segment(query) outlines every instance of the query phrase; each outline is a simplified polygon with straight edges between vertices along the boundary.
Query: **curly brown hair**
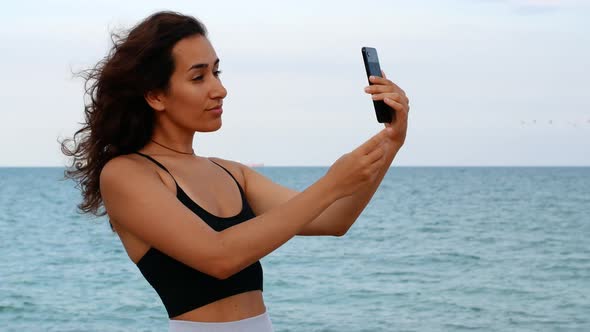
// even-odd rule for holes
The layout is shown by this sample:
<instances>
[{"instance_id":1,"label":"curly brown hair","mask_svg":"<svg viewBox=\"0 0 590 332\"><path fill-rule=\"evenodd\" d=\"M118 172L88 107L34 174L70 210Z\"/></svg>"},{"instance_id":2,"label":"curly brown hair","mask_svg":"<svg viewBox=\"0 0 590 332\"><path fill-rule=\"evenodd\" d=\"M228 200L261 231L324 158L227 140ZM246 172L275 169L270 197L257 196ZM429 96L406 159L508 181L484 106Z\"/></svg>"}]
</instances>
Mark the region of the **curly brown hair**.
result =
<instances>
[{"instance_id":1,"label":"curly brown hair","mask_svg":"<svg viewBox=\"0 0 590 332\"><path fill-rule=\"evenodd\" d=\"M99 186L99 178L103 167L110 160L118 156L135 152L147 144L153 134L155 114L144 98L145 94L150 91L168 91L170 78L175 68L172 52L174 45L182 39L197 35L208 36L205 26L194 17L168 11L162 11L149 16L127 32L110 34L113 45L108 54L92 68L81 72L80 76L85 80L85 121L81 123L83 127L76 132L72 138L67 138L60 142L62 154L73 158L71 165L64 171L64 177L75 180L77 188L81 190L83 200L78 206L79 211L100 216L107 214L104 209Z\"/></svg>"}]
</instances>

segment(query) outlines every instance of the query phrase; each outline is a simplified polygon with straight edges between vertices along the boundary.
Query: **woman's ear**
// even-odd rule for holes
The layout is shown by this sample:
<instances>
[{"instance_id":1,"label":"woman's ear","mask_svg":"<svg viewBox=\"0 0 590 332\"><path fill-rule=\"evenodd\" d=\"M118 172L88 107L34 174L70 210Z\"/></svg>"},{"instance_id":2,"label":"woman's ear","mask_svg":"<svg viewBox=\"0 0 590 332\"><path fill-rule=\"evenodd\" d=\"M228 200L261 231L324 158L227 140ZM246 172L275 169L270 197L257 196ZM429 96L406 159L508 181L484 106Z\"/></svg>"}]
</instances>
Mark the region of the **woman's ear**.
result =
<instances>
[{"instance_id":1,"label":"woman's ear","mask_svg":"<svg viewBox=\"0 0 590 332\"><path fill-rule=\"evenodd\" d=\"M163 111L166 109L165 106L165 97L163 92L159 91L150 91L146 93L145 93L144 97L146 101L154 110L159 111Z\"/></svg>"}]
</instances>

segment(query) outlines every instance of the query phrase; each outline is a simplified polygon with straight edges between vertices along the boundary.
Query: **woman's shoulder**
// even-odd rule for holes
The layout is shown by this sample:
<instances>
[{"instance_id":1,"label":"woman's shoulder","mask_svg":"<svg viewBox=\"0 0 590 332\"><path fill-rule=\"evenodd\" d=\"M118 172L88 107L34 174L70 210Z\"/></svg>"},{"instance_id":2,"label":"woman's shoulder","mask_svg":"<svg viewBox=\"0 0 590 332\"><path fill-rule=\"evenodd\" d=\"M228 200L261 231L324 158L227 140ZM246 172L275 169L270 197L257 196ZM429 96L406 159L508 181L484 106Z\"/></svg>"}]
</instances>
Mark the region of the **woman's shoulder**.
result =
<instances>
[{"instance_id":1,"label":"woman's shoulder","mask_svg":"<svg viewBox=\"0 0 590 332\"><path fill-rule=\"evenodd\" d=\"M101 183L106 180L116 181L122 178L127 178L131 173L135 176L157 176L157 173L144 162L142 161L140 156L135 154L129 154L125 155L120 155L113 158L106 162L102 168L100 174L100 179Z\"/></svg>"},{"instance_id":2,"label":"woman's shoulder","mask_svg":"<svg viewBox=\"0 0 590 332\"><path fill-rule=\"evenodd\" d=\"M243 168L246 167L246 166L237 161L234 161L217 157L206 157L210 160L220 165L225 168L229 171L235 176L237 175L240 179L244 179L244 172Z\"/></svg>"},{"instance_id":3,"label":"woman's shoulder","mask_svg":"<svg viewBox=\"0 0 590 332\"><path fill-rule=\"evenodd\" d=\"M218 157L213 157L211 156L206 158L219 164L220 164L225 167L226 166L234 168L239 169L243 166L240 162L222 158Z\"/></svg>"},{"instance_id":4,"label":"woman's shoulder","mask_svg":"<svg viewBox=\"0 0 590 332\"><path fill-rule=\"evenodd\" d=\"M101 170L101 174L104 172L114 172L118 171L125 170L140 168L145 168L145 163L142 162L140 156L136 154L128 154L124 155L120 155L113 158L107 161Z\"/></svg>"}]
</instances>

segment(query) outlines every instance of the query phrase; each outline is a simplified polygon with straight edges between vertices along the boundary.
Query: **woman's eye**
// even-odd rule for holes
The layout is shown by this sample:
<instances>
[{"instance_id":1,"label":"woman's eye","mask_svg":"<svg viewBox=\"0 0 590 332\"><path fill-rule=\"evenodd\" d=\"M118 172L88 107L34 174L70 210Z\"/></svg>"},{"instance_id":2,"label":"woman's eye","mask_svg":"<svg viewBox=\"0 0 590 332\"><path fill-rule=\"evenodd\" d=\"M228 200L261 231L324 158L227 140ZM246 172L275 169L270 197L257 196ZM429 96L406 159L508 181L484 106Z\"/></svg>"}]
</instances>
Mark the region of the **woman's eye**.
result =
<instances>
[{"instance_id":1,"label":"woman's eye","mask_svg":"<svg viewBox=\"0 0 590 332\"><path fill-rule=\"evenodd\" d=\"M197 76L191 79L193 81L202 81L204 78L204 76ZM221 70L217 70L213 72L213 74L216 78L217 77L223 72Z\"/></svg>"}]
</instances>

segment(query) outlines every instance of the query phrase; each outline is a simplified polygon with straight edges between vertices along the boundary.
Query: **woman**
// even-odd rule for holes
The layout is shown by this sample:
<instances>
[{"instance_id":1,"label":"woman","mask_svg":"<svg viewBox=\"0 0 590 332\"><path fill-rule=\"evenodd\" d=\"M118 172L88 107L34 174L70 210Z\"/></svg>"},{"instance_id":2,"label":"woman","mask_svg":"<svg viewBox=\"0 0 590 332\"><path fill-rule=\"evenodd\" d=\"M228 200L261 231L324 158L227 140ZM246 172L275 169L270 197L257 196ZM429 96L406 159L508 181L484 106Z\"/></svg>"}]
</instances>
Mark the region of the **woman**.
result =
<instances>
[{"instance_id":1,"label":"woman","mask_svg":"<svg viewBox=\"0 0 590 332\"><path fill-rule=\"evenodd\" d=\"M323 177L302 192L297 192L279 185L248 167L234 161L198 156L192 148L195 132L213 132L221 127L222 104L227 92L219 79L219 61L202 24L192 17L170 12L160 12L149 17L130 30L127 36L116 37L110 54L93 69L86 72L88 102L85 109L86 123L74 136L74 148L68 149L62 142L63 153L74 157L72 169L65 173L80 183L84 198L79 207L82 211L101 215L108 214L113 229L120 238L130 258L160 296L169 316L170 331L273 331L262 297L262 269L258 261L296 235L343 235L366 206L404 141L407 124L408 100L401 89L385 78L375 78L367 91L375 100L383 100L395 110L397 120L354 150L338 159ZM102 204L106 211L98 212Z\"/></svg>"}]
</instances>

